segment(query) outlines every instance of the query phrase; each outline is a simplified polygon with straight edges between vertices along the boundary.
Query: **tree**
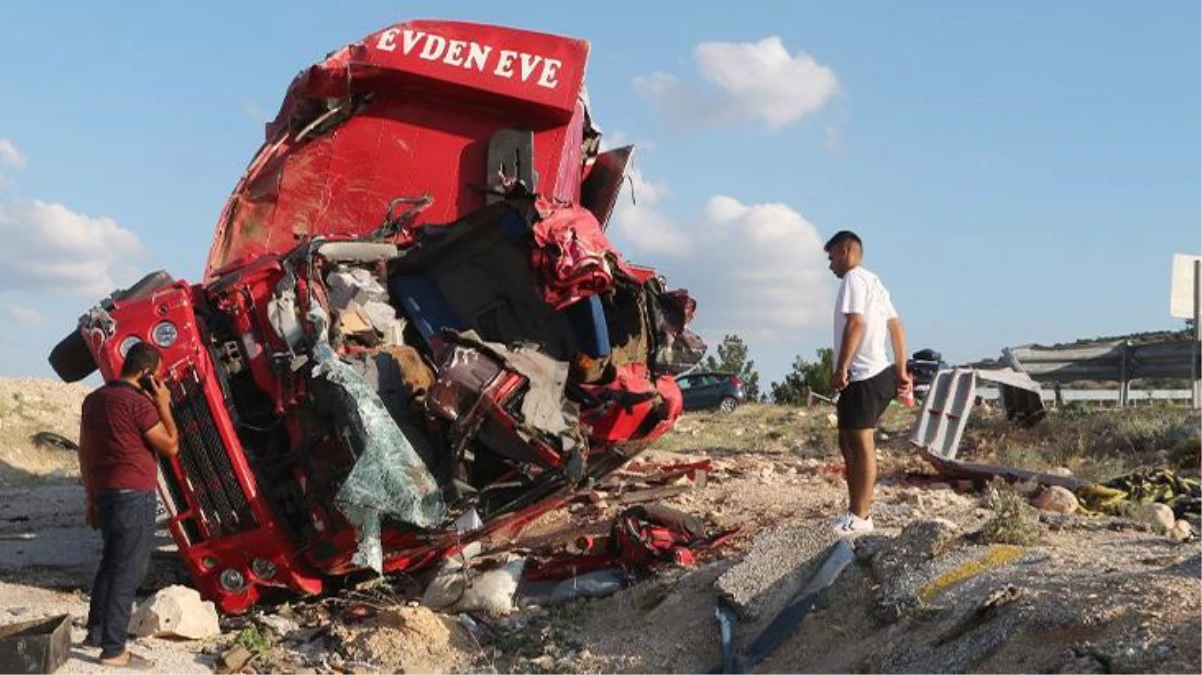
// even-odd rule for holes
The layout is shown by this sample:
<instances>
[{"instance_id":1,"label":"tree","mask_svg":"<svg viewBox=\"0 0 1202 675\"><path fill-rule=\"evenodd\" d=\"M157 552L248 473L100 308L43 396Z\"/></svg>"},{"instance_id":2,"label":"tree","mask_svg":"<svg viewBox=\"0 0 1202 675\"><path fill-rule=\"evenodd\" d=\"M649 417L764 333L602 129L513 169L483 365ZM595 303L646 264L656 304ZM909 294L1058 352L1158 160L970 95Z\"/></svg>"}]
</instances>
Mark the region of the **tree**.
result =
<instances>
[{"instance_id":1,"label":"tree","mask_svg":"<svg viewBox=\"0 0 1202 675\"><path fill-rule=\"evenodd\" d=\"M703 364L704 368L709 371L730 373L735 375L744 382L747 397L749 401L760 401L759 375L754 366L754 361L748 358L748 348L740 337L729 333L717 347L717 359L712 354L707 356Z\"/></svg>"},{"instance_id":2,"label":"tree","mask_svg":"<svg viewBox=\"0 0 1202 675\"><path fill-rule=\"evenodd\" d=\"M780 383L771 383L771 398L773 402L782 405L800 405L805 403L809 391L829 397L835 393L832 383L834 368L834 352L832 348L821 348L816 351L818 359L814 362L808 362L799 355L794 360L791 370Z\"/></svg>"}]
</instances>

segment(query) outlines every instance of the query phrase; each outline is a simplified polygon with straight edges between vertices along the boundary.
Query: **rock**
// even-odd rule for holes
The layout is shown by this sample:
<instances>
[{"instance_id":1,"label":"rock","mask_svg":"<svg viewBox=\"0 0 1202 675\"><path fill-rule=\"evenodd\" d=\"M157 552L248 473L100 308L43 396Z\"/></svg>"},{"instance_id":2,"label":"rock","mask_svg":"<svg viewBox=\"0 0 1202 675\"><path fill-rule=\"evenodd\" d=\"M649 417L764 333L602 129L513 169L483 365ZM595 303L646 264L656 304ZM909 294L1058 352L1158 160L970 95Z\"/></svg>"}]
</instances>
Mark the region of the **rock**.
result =
<instances>
[{"instance_id":1,"label":"rock","mask_svg":"<svg viewBox=\"0 0 1202 675\"><path fill-rule=\"evenodd\" d=\"M1074 494L1066 488L1058 486L1050 486L1038 494L1033 503L1038 509L1055 513L1072 514L1079 508L1078 501Z\"/></svg>"},{"instance_id":2,"label":"rock","mask_svg":"<svg viewBox=\"0 0 1202 675\"><path fill-rule=\"evenodd\" d=\"M185 586L174 585L162 589L138 607L131 619L129 631L139 637L156 636L170 636L197 640L220 635L218 615L213 602L203 601L196 590Z\"/></svg>"},{"instance_id":3,"label":"rock","mask_svg":"<svg viewBox=\"0 0 1202 675\"><path fill-rule=\"evenodd\" d=\"M221 655L216 666L215 671L220 674L228 674L242 671L254 655L250 650L242 646L235 646Z\"/></svg>"},{"instance_id":4,"label":"rock","mask_svg":"<svg viewBox=\"0 0 1202 675\"><path fill-rule=\"evenodd\" d=\"M960 527L952 521L942 518L933 518L925 520L915 521L905 526L894 544L903 547L912 552L928 557L940 555L947 549L950 543L960 535Z\"/></svg>"},{"instance_id":5,"label":"rock","mask_svg":"<svg viewBox=\"0 0 1202 675\"><path fill-rule=\"evenodd\" d=\"M774 616L809 579L837 538L829 523L824 522L780 526L762 530L756 535L743 559L721 575L714 584L716 588L743 619L756 620L765 616Z\"/></svg>"},{"instance_id":6,"label":"rock","mask_svg":"<svg viewBox=\"0 0 1202 675\"><path fill-rule=\"evenodd\" d=\"M1159 533L1168 533L1174 528L1176 520L1172 509L1165 504L1153 502L1140 504L1135 511L1136 519L1152 526L1153 530Z\"/></svg>"},{"instance_id":7,"label":"rock","mask_svg":"<svg viewBox=\"0 0 1202 675\"><path fill-rule=\"evenodd\" d=\"M946 482L935 482L928 485L929 489L934 490L951 490L951 485Z\"/></svg>"},{"instance_id":8,"label":"rock","mask_svg":"<svg viewBox=\"0 0 1202 675\"><path fill-rule=\"evenodd\" d=\"M1047 473L1051 475L1065 477L1069 477L1073 476L1072 471L1066 467L1060 466L1062 467L1057 467L1050 470Z\"/></svg>"},{"instance_id":9,"label":"rock","mask_svg":"<svg viewBox=\"0 0 1202 675\"><path fill-rule=\"evenodd\" d=\"M1170 539L1179 542L1188 542L1193 536L1193 531L1191 525L1185 520L1177 520L1171 529L1167 533Z\"/></svg>"},{"instance_id":10,"label":"rock","mask_svg":"<svg viewBox=\"0 0 1202 675\"><path fill-rule=\"evenodd\" d=\"M269 628L280 636L286 636L299 628L299 624L294 620L283 616L266 614L258 617L258 622Z\"/></svg>"},{"instance_id":11,"label":"rock","mask_svg":"<svg viewBox=\"0 0 1202 675\"><path fill-rule=\"evenodd\" d=\"M838 422L838 418L836 413L829 413L827 416L828 423L831 428L835 428Z\"/></svg>"}]
</instances>

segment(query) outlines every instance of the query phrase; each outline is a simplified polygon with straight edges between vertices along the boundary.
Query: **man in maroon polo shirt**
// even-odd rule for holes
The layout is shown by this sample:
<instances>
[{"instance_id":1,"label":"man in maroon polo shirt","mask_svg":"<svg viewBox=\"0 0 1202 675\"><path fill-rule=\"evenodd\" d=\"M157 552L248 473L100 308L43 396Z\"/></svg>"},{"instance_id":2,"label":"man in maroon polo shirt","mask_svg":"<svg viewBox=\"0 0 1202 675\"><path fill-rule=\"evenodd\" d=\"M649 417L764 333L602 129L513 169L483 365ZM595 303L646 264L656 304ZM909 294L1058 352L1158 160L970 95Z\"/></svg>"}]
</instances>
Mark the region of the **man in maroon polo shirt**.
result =
<instances>
[{"instance_id":1,"label":"man in maroon polo shirt","mask_svg":"<svg viewBox=\"0 0 1202 675\"><path fill-rule=\"evenodd\" d=\"M178 433L170 408L170 394L159 378L162 368L161 356L150 344L137 343L127 351L119 378L90 393L83 402L80 438L81 473L86 487L87 523L102 532L104 544L101 562L93 584L85 644L101 647L100 664L123 667L147 667L151 662L126 650L127 633L135 592L146 575L156 530L157 486L158 467L155 452L172 458L178 451Z\"/></svg>"}]
</instances>

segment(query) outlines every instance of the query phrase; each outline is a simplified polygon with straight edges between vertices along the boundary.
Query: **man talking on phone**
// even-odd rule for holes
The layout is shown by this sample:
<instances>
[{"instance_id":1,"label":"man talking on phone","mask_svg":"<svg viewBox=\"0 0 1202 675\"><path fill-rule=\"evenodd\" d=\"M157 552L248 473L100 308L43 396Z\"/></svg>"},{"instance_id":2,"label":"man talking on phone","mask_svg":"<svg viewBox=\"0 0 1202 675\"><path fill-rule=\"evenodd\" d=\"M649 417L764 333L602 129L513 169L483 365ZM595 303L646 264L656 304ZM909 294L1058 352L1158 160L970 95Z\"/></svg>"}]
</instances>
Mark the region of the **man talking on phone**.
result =
<instances>
[{"instance_id":1,"label":"man talking on phone","mask_svg":"<svg viewBox=\"0 0 1202 675\"><path fill-rule=\"evenodd\" d=\"M172 415L170 392L161 382L162 360L158 350L146 343L137 343L128 350L119 377L89 394L83 402L80 437L80 466L86 491L86 518L89 526L100 530L103 538L103 554L92 588L85 645L101 647L100 664L119 667L146 668L153 663L130 652L125 645L135 591L145 578L153 548L156 526L157 453L171 458L178 453L178 431Z\"/></svg>"}]
</instances>

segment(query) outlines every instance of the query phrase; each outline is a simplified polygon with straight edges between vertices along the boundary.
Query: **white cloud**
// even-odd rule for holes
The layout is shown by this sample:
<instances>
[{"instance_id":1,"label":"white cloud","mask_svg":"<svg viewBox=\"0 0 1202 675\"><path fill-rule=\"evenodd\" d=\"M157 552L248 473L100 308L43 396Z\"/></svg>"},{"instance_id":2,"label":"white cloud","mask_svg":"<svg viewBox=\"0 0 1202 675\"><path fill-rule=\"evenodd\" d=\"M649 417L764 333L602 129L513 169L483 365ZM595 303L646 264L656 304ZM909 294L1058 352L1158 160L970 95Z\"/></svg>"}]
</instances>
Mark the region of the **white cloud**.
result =
<instances>
[{"instance_id":1,"label":"white cloud","mask_svg":"<svg viewBox=\"0 0 1202 675\"><path fill-rule=\"evenodd\" d=\"M0 163L19 168L24 168L27 163L27 159L23 153L9 140L5 138L0 138Z\"/></svg>"},{"instance_id":2,"label":"white cloud","mask_svg":"<svg viewBox=\"0 0 1202 675\"><path fill-rule=\"evenodd\" d=\"M76 213L61 204L36 201L0 203L0 240L5 244L0 249L0 290L49 291L92 296L106 295L118 284L113 275L129 257L140 255L144 249L137 236L107 217L92 217Z\"/></svg>"},{"instance_id":3,"label":"white cloud","mask_svg":"<svg viewBox=\"0 0 1202 675\"><path fill-rule=\"evenodd\" d=\"M697 265L707 271L693 291L699 302L698 317L702 316L702 298L707 299L704 323L719 332L757 333L766 340L794 336L801 331L827 325L830 315L831 278L818 229L794 209L783 203L744 204L733 197L720 195L708 199L702 220Z\"/></svg>"},{"instance_id":4,"label":"white cloud","mask_svg":"<svg viewBox=\"0 0 1202 675\"><path fill-rule=\"evenodd\" d=\"M695 47L693 57L700 75L712 86L704 90L663 71L634 79L634 90L660 105L673 122L734 123L761 121L771 129L779 129L820 109L838 91L838 80L832 69L819 63L805 52L790 54L778 36L771 36L754 43L701 43Z\"/></svg>"},{"instance_id":5,"label":"white cloud","mask_svg":"<svg viewBox=\"0 0 1202 675\"><path fill-rule=\"evenodd\" d=\"M7 314L18 323L27 326L36 326L41 324L44 318L41 314L34 310L18 305L10 305L7 309Z\"/></svg>"},{"instance_id":6,"label":"white cloud","mask_svg":"<svg viewBox=\"0 0 1202 675\"><path fill-rule=\"evenodd\" d=\"M640 174L633 173L638 206L630 206L628 195L623 195L611 221L613 238L631 262L650 264L666 275L672 286L684 286L699 303L695 329L708 337L734 333L760 343L796 339L800 332L829 326L833 285L822 246L824 242L816 227L790 206L782 203L745 204L731 196L717 195L706 201L701 215L687 228L661 211L661 202L668 194L666 186L646 181Z\"/></svg>"},{"instance_id":7,"label":"white cloud","mask_svg":"<svg viewBox=\"0 0 1202 675\"><path fill-rule=\"evenodd\" d=\"M655 206L670 194L666 184L647 182L638 168L630 168L627 172L628 179L621 189L610 222L619 236L631 245L635 253L679 257L686 257L693 254L694 244L687 231L660 212Z\"/></svg>"}]
</instances>

